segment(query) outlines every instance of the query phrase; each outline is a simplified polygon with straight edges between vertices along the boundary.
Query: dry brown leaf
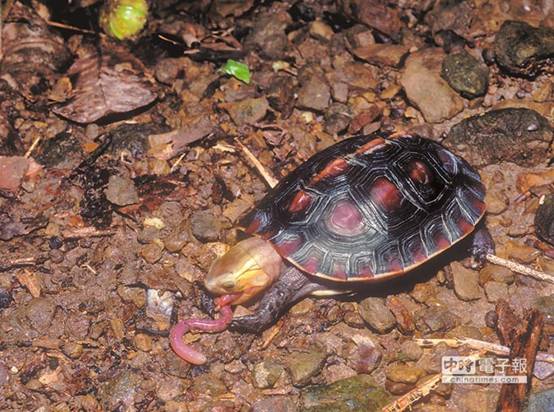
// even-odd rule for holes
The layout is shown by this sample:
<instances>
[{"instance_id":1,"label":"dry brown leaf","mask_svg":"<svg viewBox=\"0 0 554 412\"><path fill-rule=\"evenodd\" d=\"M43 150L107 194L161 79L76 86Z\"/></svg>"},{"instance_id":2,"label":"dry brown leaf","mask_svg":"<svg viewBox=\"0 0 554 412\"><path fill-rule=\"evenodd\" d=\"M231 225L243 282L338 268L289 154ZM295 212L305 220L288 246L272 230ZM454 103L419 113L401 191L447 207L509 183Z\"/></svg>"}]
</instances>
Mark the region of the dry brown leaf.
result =
<instances>
[{"instance_id":1,"label":"dry brown leaf","mask_svg":"<svg viewBox=\"0 0 554 412\"><path fill-rule=\"evenodd\" d=\"M72 97L65 102L55 106L53 110L58 115L79 123L90 123L111 114L127 113L148 105L156 99L155 87L151 79L144 74L145 69L139 60L123 49L112 47L102 47L102 56L91 50L75 62L67 72L67 76L75 80L73 87Z\"/></svg>"},{"instance_id":2,"label":"dry brown leaf","mask_svg":"<svg viewBox=\"0 0 554 412\"><path fill-rule=\"evenodd\" d=\"M35 298L40 297L42 286L42 281L40 277L37 273L30 272L26 270L22 272L17 274L16 277L20 284L26 287L31 295Z\"/></svg>"},{"instance_id":3,"label":"dry brown leaf","mask_svg":"<svg viewBox=\"0 0 554 412\"><path fill-rule=\"evenodd\" d=\"M207 116L202 116L184 127L179 128L166 133L150 135L148 139L150 147L149 154L159 159L166 160L170 159L181 153L184 148L189 144L201 139L214 131L215 126Z\"/></svg>"}]
</instances>

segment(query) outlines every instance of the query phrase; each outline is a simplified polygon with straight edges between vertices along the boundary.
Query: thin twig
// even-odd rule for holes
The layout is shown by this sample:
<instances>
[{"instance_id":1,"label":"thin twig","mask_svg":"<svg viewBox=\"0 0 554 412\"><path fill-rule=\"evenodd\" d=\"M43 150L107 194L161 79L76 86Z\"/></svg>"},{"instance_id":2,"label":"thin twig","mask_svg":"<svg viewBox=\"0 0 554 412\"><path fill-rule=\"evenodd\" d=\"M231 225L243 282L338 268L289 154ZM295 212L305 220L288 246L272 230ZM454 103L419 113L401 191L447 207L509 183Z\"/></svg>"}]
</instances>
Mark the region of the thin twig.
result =
<instances>
[{"instance_id":1,"label":"thin twig","mask_svg":"<svg viewBox=\"0 0 554 412\"><path fill-rule=\"evenodd\" d=\"M41 140L42 139L42 135L39 135L33 142L27 151L24 156L25 158L29 158L31 154Z\"/></svg>"},{"instance_id":2,"label":"thin twig","mask_svg":"<svg viewBox=\"0 0 554 412\"><path fill-rule=\"evenodd\" d=\"M46 21L47 25L54 27L70 30L77 32L88 34L92 34L96 35L101 34L94 31L73 26L53 21Z\"/></svg>"},{"instance_id":3,"label":"thin twig","mask_svg":"<svg viewBox=\"0 0 554 412\"><path fill-rule=\"evenodd\" d=\"M491 263L505 267L515 272L538 279L552 283L554 283L554 276L548 274L517 263L506 259L501 258L495 255L487 254L486 259Z\"/></svg>"},{"instance_id":4,"label":"thin twig","mask_svg":"<svg viewBox=\"0 0 554 412\"><path fill-rule=\"evenodd\" d=\"M236 153L237 150L234 147L224 143L219 142L221 143L218 143L212 147L213 149L218 150L223 152Z\"/></svg>"},{"instance_id":5,"label":"thin twig","mask_svg":"<svg viewBox=\"0 0 554 412\"><path fill-rule=\"evenodd\" d=\"M272 175L259 161L246 146L236 139L235 140L236 144L239 146L246 156L253 164L254 166L262 176L270 187L273 188L278 184L278 180L273 177Z\"/></svg>"},{"instance_id":6,"label":"thin twig","mask_svg":"<svg viewBox=\"0 0 554 412\"><path fill-rule=\"evenodd\" d=\"M159 38L164 41L166 41L175 45L183 46L185 44L173 40L161 34L158 34L158 38Z\"/></svg>"},{"instance_id":7,"label":"thin twig","mask_svg":"<svg viewBox=\"0 0 554 412\"><path fill-rule=\"evenodd\" d=\"M414 339L415 343L420 346L426 348L435 346L442 343L454 348L465 345L472 349L482 350L500 355L510 355L510 348L502 345L493 343L470 338L437 338L435 339ZM554 354L543 352L537 352L537 360L550 363L554 363Z\"/></svg>"},{"instance_id":8,"label":"thin twig","mask_svg":"<svg viewBox=\"0 0 554 412\"><path fill-rule=\"evenodd\" d=\"M187 153L184 153L179 156L179 157L174 163L171 167L170 169L170 173L174 172L176 169L180 164Z\"/></svg>"},{"instance_id":9,"label":"thin twig","mask_svg":"<svg viewBox=\"0 0 554 412\"><path fill-rule=\"evenodd\" d=\"M5 261L0 263L0 272L9 270L15 268L23 267L28 266L34 266L38 264L42 259L38 259L37 257L24 257L26 258L21 258L10 260Z\"/></svg>"}]
</instances>

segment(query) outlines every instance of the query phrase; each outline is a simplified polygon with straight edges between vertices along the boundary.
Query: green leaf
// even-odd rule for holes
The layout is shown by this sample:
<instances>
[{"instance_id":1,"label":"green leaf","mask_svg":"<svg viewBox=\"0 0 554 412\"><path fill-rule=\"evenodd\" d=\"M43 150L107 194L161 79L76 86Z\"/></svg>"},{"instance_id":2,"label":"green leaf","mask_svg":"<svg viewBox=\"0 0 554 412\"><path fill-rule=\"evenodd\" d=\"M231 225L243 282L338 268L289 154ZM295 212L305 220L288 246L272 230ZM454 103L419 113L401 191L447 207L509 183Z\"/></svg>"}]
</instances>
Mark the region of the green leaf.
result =
<instances>
[{"instance_id":1,"label":"green leaf","mask_svg":"<svg viewBox=\"0 0 554 412\"><path fill-rule=\"evenodd\" d=\"M233 76L239 80L243 81L244 83L249 84L251 77L250 71L247 65L241 62L236 61L229 58L223 67L222 65L221 71L226 74Z\"/></svg>"}]
</instances>

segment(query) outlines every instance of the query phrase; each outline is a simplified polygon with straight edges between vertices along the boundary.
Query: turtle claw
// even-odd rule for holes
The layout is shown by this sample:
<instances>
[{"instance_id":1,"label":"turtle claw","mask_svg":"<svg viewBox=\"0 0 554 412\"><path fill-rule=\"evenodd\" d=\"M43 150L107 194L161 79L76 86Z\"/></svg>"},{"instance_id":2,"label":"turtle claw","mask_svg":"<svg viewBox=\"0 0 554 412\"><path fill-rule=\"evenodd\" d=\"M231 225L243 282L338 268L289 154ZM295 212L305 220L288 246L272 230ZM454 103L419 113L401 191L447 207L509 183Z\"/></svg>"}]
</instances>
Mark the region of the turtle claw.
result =
<instances>
[{"instance_id":1,"label":"turtle claw","mask_svg":"<svg viewBox=\"0 0 554 412\"><path fill-rule=\"evenodd\" d=\"M491 235L484 226L478 229L477 229L473 237L473 242L470 251L473 258L472 268L477 269L481 269L487 261L487 254L495 254L495 245Z\"/></svg>"}]
</instances>

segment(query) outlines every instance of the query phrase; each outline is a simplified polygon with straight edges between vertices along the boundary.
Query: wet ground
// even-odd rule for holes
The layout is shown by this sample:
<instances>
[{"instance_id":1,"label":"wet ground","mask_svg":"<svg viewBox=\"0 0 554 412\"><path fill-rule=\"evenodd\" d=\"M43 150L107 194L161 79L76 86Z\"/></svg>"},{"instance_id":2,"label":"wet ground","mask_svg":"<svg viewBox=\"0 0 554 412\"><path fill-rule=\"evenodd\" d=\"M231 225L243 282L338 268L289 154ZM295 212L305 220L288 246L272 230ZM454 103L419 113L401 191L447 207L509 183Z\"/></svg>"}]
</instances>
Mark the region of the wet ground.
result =
<instances>
[{"instance_id":1,"label":"wet ground","mask_svg":"<svg viewBox=\"0 0 554 412\"><path fill-rule=\"evenodd\" d=\"M214 259L242 236L236 224L270 189L236 141L246 146L273 177L280 179L313 154L350 135L380 131L417 133L441 142L478 169L487 188L487 225L497 245L497 255L554 274L552 212L543 212L541 239L536 236L535 216L545 194L551 193L554 174L551 167L554 112L552 72L554 9L550 1L395 1L324 0L292 2L159 2L141 38L118 46L87 33L46 25L47 18L86 28L82 12L48 14L47 6L36 7L39 15L17 2L11 12L26 16L3 28L4 41L17 29L24 40L31 22L56 46L40 54L35 42L4 56L0 94L0 410L330 411L378 410L440 372L441 356L467 354L475 350L443 344L421 349L415 338L470 338L499 344L496 305L504 300L518 317L534 307L545 316L538 352L554 354L554 285L490 264L473 270L465 242L403 278L361 290L357 297L303 299L273 326L259 335L226 331L219 334L187 334L185 340L206 353L208 364L193 367L175 356L168 344L167 331L176 318L208 317L201 309L202 280ZM132 88L145 87L126 112L89 105L90 99L75 99L92 92L65 72L71 63L102 43L100 55L115 58L113 77L132 66L142 76ZM494 411L501 385L440 384L412 407L418 411ZM554 404L554 370L544 363L530 384L529 412ZM218 70L229 57L247 63L252 75L249 85ZM235 314L255 312L255 306L239 307ZM126 74L117 85L137 80Z\"/></svg>"}]
</instances>

